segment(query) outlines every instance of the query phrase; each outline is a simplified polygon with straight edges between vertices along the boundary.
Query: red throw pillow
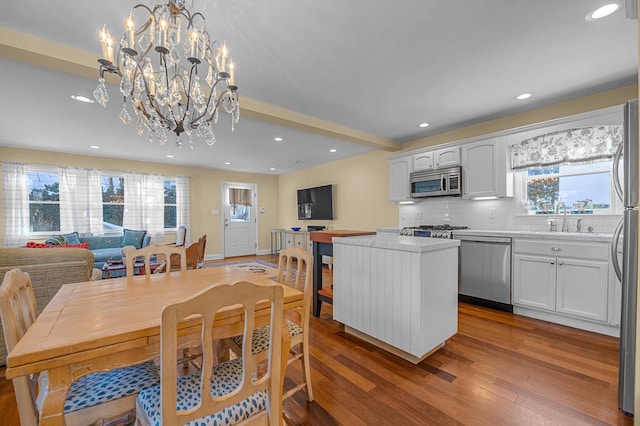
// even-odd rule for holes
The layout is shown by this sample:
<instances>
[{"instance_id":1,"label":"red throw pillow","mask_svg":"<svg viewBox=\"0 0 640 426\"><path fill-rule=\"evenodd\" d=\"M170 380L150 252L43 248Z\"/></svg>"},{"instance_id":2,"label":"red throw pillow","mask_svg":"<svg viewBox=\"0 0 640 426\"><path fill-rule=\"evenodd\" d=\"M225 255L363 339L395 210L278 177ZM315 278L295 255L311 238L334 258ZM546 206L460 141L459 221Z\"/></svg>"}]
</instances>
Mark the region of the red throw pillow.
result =
<instances>
[{"instance_id":1,"label":"red throw pillow","mask_svg":"<svg viewBox=\"0 0 640 426\"><path fill-rule=\"evenodd\" d=\"M29 241L28 243L27 241L26 247L31 248L83 248L88 249L89 243L87 242L82 243L78 244L71 244L55 245L51 245Z\"/></svg>"},{"instance_id":2,"label":"red throw pillow","mask_svg":"<svg viewBox=\"0 0 640 426\"><path fill-rule=\"evenodd\" d=\"M28 243L27 241L26 247L31 248L43 248L52 247L48 245L43 243L39 243L31 241L29 241Z\"/></svg>"}]
</instances>

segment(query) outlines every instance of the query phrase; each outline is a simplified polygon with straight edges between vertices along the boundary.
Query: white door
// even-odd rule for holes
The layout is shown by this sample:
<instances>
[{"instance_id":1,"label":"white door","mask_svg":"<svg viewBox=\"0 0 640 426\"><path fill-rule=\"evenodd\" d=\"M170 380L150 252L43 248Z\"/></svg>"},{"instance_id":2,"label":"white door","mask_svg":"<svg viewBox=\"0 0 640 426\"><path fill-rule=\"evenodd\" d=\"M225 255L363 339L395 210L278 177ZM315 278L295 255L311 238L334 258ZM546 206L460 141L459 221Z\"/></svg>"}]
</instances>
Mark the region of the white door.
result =
<instances>
[{"instance_id":1,"label":"white door","mask_svg":"<svg viewBox=\"0 0 640 426\"><path fill-rule=\"evenodd\" d=\"M256 205L257 201L257 188L256 184L237 183L230 183L224 182L222 194L224 209L224 258L228 257L257 254L257 209Z\"/></svg>"}]
</instances>

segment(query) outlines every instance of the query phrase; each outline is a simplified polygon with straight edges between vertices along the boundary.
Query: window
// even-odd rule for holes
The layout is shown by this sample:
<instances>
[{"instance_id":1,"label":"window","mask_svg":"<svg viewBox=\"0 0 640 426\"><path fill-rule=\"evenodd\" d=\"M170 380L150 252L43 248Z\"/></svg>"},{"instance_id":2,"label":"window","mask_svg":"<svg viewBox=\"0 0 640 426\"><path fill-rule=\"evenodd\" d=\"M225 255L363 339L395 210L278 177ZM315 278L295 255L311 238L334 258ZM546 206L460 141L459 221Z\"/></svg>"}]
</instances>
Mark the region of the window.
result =
<instances>
[{"instance_id":1,"label":"window","mask_svg":"<svg viewBox=\"0 0 640 426\"><path fill-rule=\"evenodd\" d=\"M39 171L29 171L29 202L30 224L30 232L34 233L41 232L60 232L59 178L58 173Z\"/></svg>"},{"instance_id":2,"label":"window","mask_svg":"<svg viewBox=\"0 0 640 426\"><path fill-rule=\"evenodd\" d=\"M581 165L563 165L538 169L531 169L523 173L525 180L526 200L529 204L529 211L537 214L554 213L558 203L562 202L566 204L568 211L576 213L591 213L611 209L612 205L611 192L611 160L596 163Z\"/></svg>"},{"instance_id":3,"label":"window","mask_svg":"<svg viewBox=\"0 0 640 426\"><path fill-rule=\"evenodd\" d=\"M124 178L116 176L101 176L102 190L103 214L103 231L122 230L124 211Z\"/></svg>"},{"instance_id":4,"label":"window","mask_svg":"<svg viewBox=\"0 0 640 426\"><path fill-rule=\"evenodd\" d=\"M164 181L164 229L177 229L177 202L176 185L176 181Z\"/></svg>"}]
</instances>

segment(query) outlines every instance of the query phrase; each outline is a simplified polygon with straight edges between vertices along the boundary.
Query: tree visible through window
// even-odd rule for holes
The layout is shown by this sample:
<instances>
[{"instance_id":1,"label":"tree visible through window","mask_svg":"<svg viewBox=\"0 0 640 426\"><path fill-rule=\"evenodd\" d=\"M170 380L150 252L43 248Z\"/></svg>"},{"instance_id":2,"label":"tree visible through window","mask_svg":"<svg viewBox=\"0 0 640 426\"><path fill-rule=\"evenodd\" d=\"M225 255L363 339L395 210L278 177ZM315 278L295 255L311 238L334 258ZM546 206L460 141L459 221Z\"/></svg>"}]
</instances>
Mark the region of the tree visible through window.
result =
<instances>
[{"instance_id":1,"label":"tree visible through window","mask_svg":"<svg viewBox=\"0 0 640 426\"><path fill-rule=\"evenodd\" d=\"M177 228L177 204L176 181L164 181L164 228L168 228L172 229Z\"/></svg>"},{"instance_id":2,"label":"tree visible through window","mask_svg":"<svg viewBox=\"0 0 640 426\"><path fill-rule=\"evenodd\" d=\"M102 188L103 214L103 226L105 231L116 229L120 229L123 225L124 207L124 178L116 176L101 176Z\"/></svg>"},{"instance_id":3,"label":"tree visible through window","mask_svg":"<svg viewBox=\"0 0 640 426\"><path fill-rule=\"evenodd\" d=\"M538 212L549 212L555 209L559 202L564 202L569 210L589 213L595 210L611 209L611 161L580 165L564 165L542 169L528 170L526 178L526 195L530 206L530 210Z\"/></svg>"},{"instance_id":4,"label":"tree visible through window","mask_svg":"<svg viewBox=\"0 0 640 426\"><path fill-rule=\"evenodd\" d=\"M47 232L60 231L59 179L59 174L48 172L33 171L29 173L29 198L30 220L30 232Z\"/></svg>"}]
</instances>

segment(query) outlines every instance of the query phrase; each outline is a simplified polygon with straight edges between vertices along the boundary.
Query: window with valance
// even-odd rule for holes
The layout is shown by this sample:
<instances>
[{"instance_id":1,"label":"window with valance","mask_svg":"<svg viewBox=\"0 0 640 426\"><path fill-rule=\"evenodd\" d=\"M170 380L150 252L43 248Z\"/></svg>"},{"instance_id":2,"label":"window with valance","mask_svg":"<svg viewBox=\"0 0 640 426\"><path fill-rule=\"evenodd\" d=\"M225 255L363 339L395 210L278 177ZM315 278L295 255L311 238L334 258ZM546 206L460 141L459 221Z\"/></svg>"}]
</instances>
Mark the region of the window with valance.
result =
<instances>
[{"instance_id":1,"label":"window with valance","mask_svg":"<svg viewBox=\"0 0 640 426\"><path fill-rule=\"evenodd\" d=\"M595 126L576 128L549 133L526 139L511 146L512 170L521 171L525 181L525 187L523 197L523 208L531 213L540 214L553 213L560 202L564 202L571 213L588 214L598 210L606 210L612 208L611 187L611 170L612 160L618 147L623 139L623 125L600 125Z\"/></svg>"}]
</instances>

